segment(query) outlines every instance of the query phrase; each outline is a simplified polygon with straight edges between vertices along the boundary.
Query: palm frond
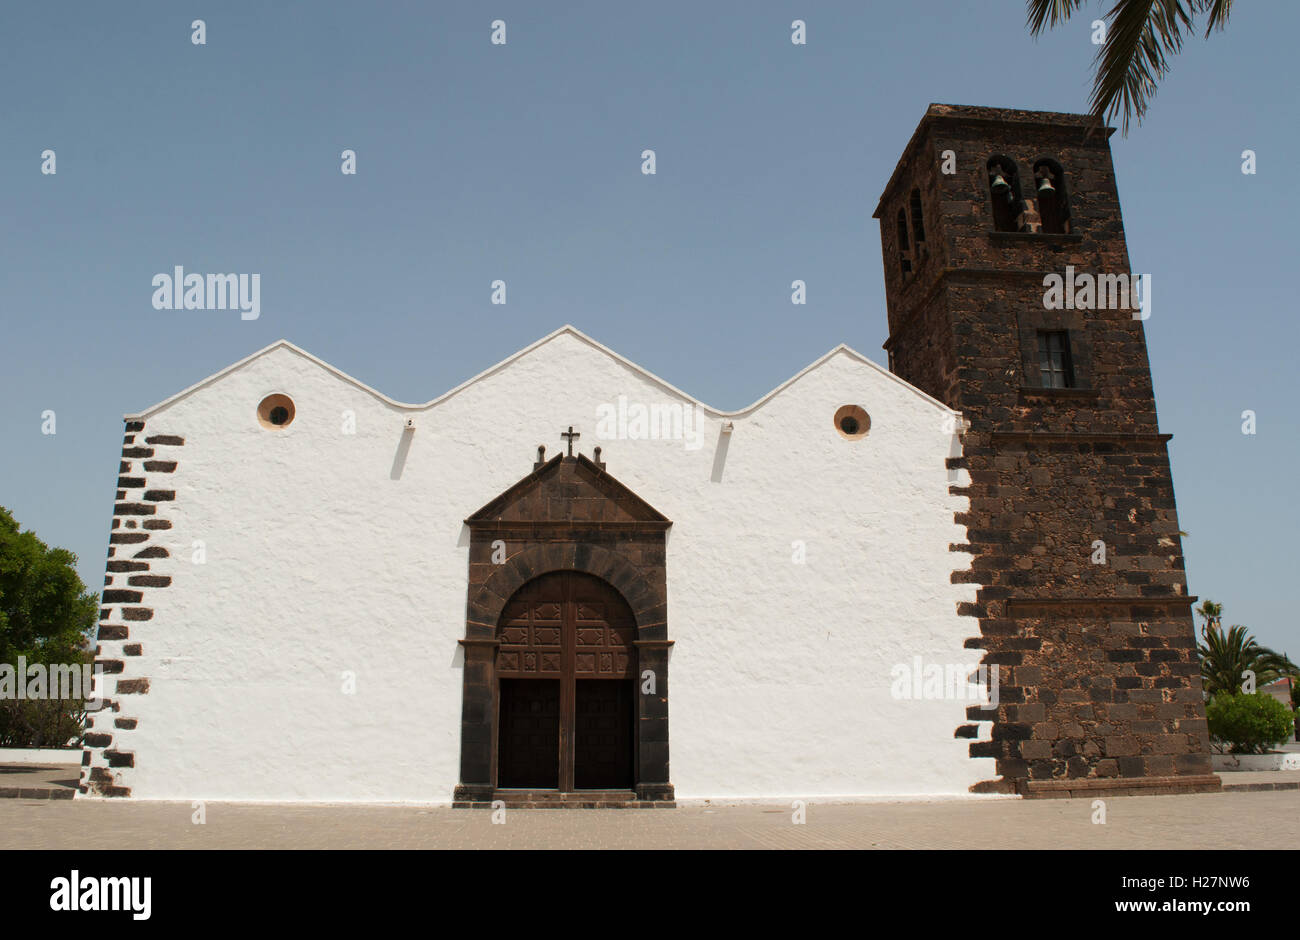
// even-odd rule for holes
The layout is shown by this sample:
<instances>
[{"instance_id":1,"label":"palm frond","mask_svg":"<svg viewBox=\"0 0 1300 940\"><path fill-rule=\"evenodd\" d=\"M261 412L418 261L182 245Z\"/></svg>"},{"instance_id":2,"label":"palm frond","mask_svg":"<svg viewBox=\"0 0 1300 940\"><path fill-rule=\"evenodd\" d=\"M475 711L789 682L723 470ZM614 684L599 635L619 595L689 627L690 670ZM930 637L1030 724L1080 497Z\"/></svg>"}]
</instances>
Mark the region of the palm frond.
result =
<instances>
[{"instance_id":1,"label":"palm frond","mask_svg":"<svg viewBox=\"0 0 1300 940\"><path fill-rule=\"evenodd\" d=\"M1169 56L1181 50L1183 29L1191 27L1191 18L1183 0L1119 0L1107 15L1109 22L1106 41L1098 52L1095 63L1096 71L1090 105L1095 119L1100 123L1122 112L1122 131L1127 134L1131 120L1143 118L1161 80L1170 70Z\"/></svg>"},{"instance_id":2,"label":"palm frond","mask_svg":"<svg viewBox=\"0 0 1300 940\"><path fill-rule=\"evenodd\" d=\"M1044 29L1056 26L1060 23L1067 21L1075 10L1082 6L1084 0L1028 0L1028 23L1032 36L1038 36Z\"/></svg>"},{"instance_id":3,"label":"palm frond","mask_svg":"<svg viewBox=\"0 0 1300 940\"><path fill-rule=\"evenodd\" d=\"M1254 672L1257 688L1284 677L1300 675L1300 668L1285 655L1259 644L1248 632L1248 628L1242 625L1233 625L1225 631L1219 626L1217 619L1208 623L1202 634L1205 642L1197 644L1204 690L1210 695L1234 694L1240 691L1244 672ZM1207 604L1221 609L1221 605L1205 602Z\"/></svg>"},{"instance_id":4,"label":"palm frond","mask_svg":"<svg viewBox=\"0 0 1300 940\"><path fill-rule=\"evenodd\" d=\"M1207 39L1213 30L1217 29L1221 30L1226 26L1232 6L1232 0L1198 0L1197 5L1198 12L1208 10L1209 14L1205 35Z\"/></svg>"},{"instance_id":5,"label":"palm frond","mask_svg":"<svg viewBox=\"0 0 1300 940\"><path fill-rule=\"evenodd\" d=\"M1170 70L1170 58L1181 50L1184 34L1194 30L1193 18L1201 14L1207 15L1206 38L1212 31L1225 29L1232 7L1232 0L1115 0L1114 4L1104 15L1107 23L1106 38L1093 61L1095 72L1089 107L1098 126L1122 112L1122 132L1127 135L1131 121L1141 122L1162 80ZM1037 36L1047 29L1065 22L1083 5L1083 0L1027 0L1027 22L1032 35Z\"/></svg>"}]
</instances>

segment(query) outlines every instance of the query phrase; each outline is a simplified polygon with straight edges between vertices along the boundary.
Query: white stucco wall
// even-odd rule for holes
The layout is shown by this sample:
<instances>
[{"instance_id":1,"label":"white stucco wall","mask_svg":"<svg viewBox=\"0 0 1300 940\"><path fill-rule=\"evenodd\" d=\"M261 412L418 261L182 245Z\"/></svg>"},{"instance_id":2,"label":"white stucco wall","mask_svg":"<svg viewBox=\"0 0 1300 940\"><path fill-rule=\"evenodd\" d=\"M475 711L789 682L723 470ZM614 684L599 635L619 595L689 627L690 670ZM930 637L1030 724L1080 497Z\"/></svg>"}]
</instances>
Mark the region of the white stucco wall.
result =
<instances>
[{"instance_id":1,"label":"white stucco wall","mask_svg":"<svg viewBox=\"0 0 1300 940\"><path fill-rule=\"evenodd\" d=\"M174 526L153 536L173 556L152 566L174 582L148 594L154 619L131 625L130 642L143 644L127 674L151 678L149 694L118 698L139 725L115 732L114 748L135 754L135 766L114 771L135 797L176 799L449 801L458 776L468 539L461 520L531 471L538 443L557 453L560 429L575 424L584 454L600 443L608 471L672 520L667 554L671 778L680 799L965 794L972 783L995 777L992 761L968 758L969 741L952 737L970 701L893 699L890 669L898 663L977 663L981 651L962 648L977 621L955 615L958 601L974 599L975 586L950 584L950 574L970 559L948 548L967 539L952 517L967 501L948 492L954 437L943 428L948 410L848 350L838 350L750 411L730 418L706 412L702 448L661 440L597 440L596 409L623 396L647 404L688 400L568 328L430 406L394 405L288 346L278 346L145 415L146 435L179 434L186 444L169 449L177 498L159 509ZM288 429L268 431L254 417L258 401L274 392L290 395L298 410ZM861 404L872 416L868 438L852 443L837 435L831 417L842 404ZM719 481L716 456L724 421L735 422ZM344 411L355 412L356 434L341 434ZM343 672L356 673L356 694L342 694ZM794 541L806 543L806 564L792 562ZM206 563L191 563L194 540L204 543ZM405 418L418 422L402 447Z\"/></svg>"}]
</instances>

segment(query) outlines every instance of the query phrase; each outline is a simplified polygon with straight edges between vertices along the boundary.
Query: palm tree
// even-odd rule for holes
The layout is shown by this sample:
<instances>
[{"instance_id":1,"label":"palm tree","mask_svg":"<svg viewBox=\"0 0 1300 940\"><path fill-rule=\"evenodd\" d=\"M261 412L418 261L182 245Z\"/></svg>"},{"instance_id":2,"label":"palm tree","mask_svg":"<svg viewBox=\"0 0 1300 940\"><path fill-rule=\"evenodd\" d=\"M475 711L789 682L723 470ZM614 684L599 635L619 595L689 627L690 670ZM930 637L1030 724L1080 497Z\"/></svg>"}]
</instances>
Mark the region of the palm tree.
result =
<instances>
[{"instance_id":1,"label":"palm tree","mask_svg":"<svg viewBox=\"0 0 1300 940\"><path fill-rule=\"evenodd\" d=\"M1206 620L1206 624L1202 629L1202 634L1204 637L1206 628L1212 627L1219 628L1223 607L1222 605L1207 599L1194 611Z\"/></svg>"},{"instance_id":2,"label":"palm tree","mask_svg":"<svg viewBox=\"0 0 1300 940\"><path fill-rule=\"evenodd\" d=\"M1203 13L1208 13L1205 35L1225 27L1233 0L1117 0L1107 14L1106 37L1095 59L1096 70L1090 104L1094 117L1099 125L1122 110L1123 132L1127 136L1130 120L1135 117L1140 124L1160 81L1170 69L1169 57L1180 51L1184 32L1193 30L1193 18ZM1034 36L1069 19L1085 0L1028 0L1028 24Z\"/></svg>"},{"instance_id":3,"label":"palm tree","mask_svg":"<svg viewBox=\"0 0 1300 940\"><path fill-rule=\"evenodd\" d=\"M1202 628L1203 643L1198 644L1204 692L1211 697L1217 694L1235 694L1241 691L1244 671L1254 672L1257 689L1279 678L1300 674L1300 669L1287 656L1260 645L1247 631L1246 626L1234 625L1224 632L1216 618Z\"/></svg>"}]
</instances>

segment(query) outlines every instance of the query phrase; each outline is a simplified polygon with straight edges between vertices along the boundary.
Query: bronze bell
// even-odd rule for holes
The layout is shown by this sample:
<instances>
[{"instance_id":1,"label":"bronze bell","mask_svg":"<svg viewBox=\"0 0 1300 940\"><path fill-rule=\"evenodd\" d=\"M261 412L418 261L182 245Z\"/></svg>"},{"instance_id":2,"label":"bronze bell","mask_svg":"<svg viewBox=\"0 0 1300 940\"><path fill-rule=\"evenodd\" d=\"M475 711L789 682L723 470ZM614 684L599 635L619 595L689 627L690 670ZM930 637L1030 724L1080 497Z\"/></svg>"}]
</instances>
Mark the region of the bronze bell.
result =
<instances>
[{"instance_id":1,"label":"bronze bell","mask_svg":"<svg viewBox=\"0 0 1300 940\"><path fill-rule=\"evenodd\" d=\"M994 170L990 177L991 183L991 191L996 195L1009 194L1011 188L1000 170Z\"/></svg>"},{"instance_id":2,"label":"bronze bell","mask_svg":"<svg viewBox=\"0 0 1300 940\"><path fill-rule=\"evenodd\" d=\"M1056 192L1051 180L1051 174L1046 172L1038 178L1037 191L1040 195L1055 195Z\"/></svg>"}]
</instances>

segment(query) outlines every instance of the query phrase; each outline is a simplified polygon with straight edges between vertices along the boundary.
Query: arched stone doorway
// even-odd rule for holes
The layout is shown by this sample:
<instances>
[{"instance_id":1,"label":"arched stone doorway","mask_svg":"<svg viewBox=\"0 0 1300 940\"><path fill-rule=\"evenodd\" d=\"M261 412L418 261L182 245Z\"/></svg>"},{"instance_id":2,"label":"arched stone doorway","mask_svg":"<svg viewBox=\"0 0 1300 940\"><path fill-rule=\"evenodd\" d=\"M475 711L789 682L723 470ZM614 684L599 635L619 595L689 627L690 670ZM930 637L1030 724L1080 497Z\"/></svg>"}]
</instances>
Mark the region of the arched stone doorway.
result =
<instances>
[{"instance_id":1,"label":"arched stone doorway","mask_svg":"<svg viewBox=\"0 0 1300 940\"><path fill-rule=\"evenodd\" d=\"M669 771L669 640L667 626L666 533L672 522L605 471L605 465L581 455L539 460L532 472L466 519L470 535L465 635L459 642L464 652L460 780L455 789L453 806L487 806L497 798L527 804L537 800L518 796L540 790L567 805L593 805L592 791L617 790L617 801L657 806L675 806ZM502 730L514 740L502 742Z\"/></svg>"},{"instance_id":2,"label":"arched stone doorway","mask_svg":"<svg viewBox=\"0 0 1300 940\"><path fill-rule=\"evenodd\" d=\"M635 784L635 725L633 709L637 661L634 616L626 601L611 585L589 574L559 570L539 577L520 588L504 606L497 632L498 729L497 738L498 789L555 789L566 793L585 790L632 791Z\"/></svg>"}]
</instances>

